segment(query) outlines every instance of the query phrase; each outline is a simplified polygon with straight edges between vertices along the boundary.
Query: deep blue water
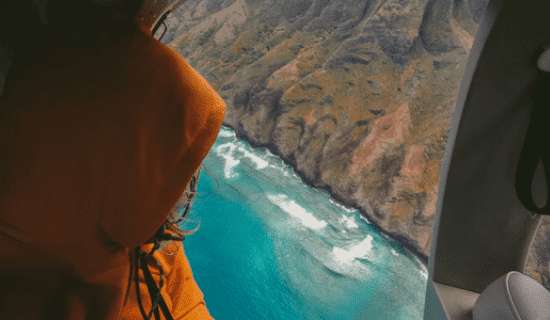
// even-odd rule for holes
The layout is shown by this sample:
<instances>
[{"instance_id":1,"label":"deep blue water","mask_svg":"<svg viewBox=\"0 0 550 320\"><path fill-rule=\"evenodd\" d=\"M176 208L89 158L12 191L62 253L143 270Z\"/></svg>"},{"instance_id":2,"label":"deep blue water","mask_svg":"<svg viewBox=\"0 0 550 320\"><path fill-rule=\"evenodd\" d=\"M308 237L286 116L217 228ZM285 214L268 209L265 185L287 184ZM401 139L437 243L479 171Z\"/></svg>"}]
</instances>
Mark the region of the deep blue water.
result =
<instances>
[{"instance_id":1,"label":"deep blue water","mask_svg":"<svg viewBox=\"0 0 550 320\"><path fill-rule=\"evenodd\" d=\"M328 193L307 187L282 160L265 149L252 149L245 140L237 140L232 130L223 126L217 140L204 162L215 178L202 170L198 187L198 194L191 210L190 219L201 221L200 229L184 241L184 248L193 270L195 279L205 296L206 305L213 317L219 320L277 320L310 319L314 320L389 319L422 319L427 277L427 272L418 259L407 254L398 244L379 233L356 211L349 210L332 202ZM192 229L196 224L186 223L183 228Z\"/></svg>"}]
</instances>

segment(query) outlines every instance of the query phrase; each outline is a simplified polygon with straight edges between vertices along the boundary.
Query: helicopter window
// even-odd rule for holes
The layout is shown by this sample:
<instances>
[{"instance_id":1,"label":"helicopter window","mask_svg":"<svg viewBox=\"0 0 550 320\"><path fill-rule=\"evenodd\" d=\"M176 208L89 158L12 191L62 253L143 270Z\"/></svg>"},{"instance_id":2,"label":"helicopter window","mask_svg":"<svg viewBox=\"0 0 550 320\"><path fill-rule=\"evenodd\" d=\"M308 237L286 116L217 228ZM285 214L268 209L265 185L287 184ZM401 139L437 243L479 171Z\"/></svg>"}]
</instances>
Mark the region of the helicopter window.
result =
<instances>
[{"instance_id":1,"label":"helicopter window","mask_svg":"<svg viewBox=\"0 0 550 320\"><path fill-rule=\"evenodd\" d=\"M432 222L437 201L440 168L449 134L449 128L465 66L488 0L454 0L440 6L434 0L424 8L410 2L387 1L375 6L360 1L356 8L340 6L328 1L268 1L252 4L243 0L211 1L188 0L176 10L163 16L152 32L154 37L177 52L208 80L228 105L227 127L220 130L220 137L245 136L249 143L229 142L218 146L219 161L249 163L258 170L283 161L290 167L277 167L283 174L282 181L290 180L293 171L309 184L329 189L336 202L361 208L363 214L347 211L319 218L321 209L310 202L311 210L292 198L295 194L263 194L261 204L288 220L288 225L300 225L305 231L293 245L274 243L281 255L276 262L265 259L254 246L243 256L254 256L254 261L234 261L258 272L258 277L271 268L269 261L304 272L283 274L287 283L297 282L295 289L304 301L323 301L325 306L310 313L335 312L325 310L337 302L322 299L329 295L326 283L348 282L385 268L393 272L391 264L375 265L374 250L380 242L387 245L378 251L386 252L388 261L397 255L404 258L424 273L426 268L422 264L429 253ZM544 217L529 253L528 263L524 273L550 289L550 217ZM413 294L417 288L403 286L409 279L403 277L378 284L410 293L412 304L388 311L386 319L407 318L407 311L416 316L421 301ZM0 47L0 96L10 61L8 51ZM219 283L201 273L200 261L196 260L196 275L200 288L208 292L208 283ZM248 144L267 148L278 156L260 158ZM295 255L306 261L317 261L315 265L294 265L288 261ZM380 227L387 232L369 239L369 232ZM317 274L325 276L325 283L314 282ZM286 227L271 231L288 236ZM248 190L230 189L242 197ZM193 252L193 240L190 236L186 244ZM305 304L293 305L293 309L307 309ZM387 234L399 235L401 244ZM282 183L274 189L283 190L288 186ZM362 314L366 318L377 318L375 314ZM301 249L294 252L287 248L292 246ZM416 284L426 285L421 278ZM379 294L390 296L390 291ZM301 291L306 286L310 292Z\"/></svg>"}]
</instances>

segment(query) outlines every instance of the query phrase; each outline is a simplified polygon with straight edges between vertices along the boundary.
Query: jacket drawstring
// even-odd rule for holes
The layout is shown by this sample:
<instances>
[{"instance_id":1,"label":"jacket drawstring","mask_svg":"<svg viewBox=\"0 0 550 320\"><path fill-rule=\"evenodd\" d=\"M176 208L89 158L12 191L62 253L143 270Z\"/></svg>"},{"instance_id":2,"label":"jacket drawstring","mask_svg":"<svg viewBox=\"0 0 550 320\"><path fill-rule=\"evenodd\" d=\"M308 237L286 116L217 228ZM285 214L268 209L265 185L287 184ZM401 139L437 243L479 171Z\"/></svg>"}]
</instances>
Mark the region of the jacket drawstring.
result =
<instances>
[{"instance_id":1,"label":"jacket drawstring","mask_svg":"<svg viewBox=\"0 0 550 320\"><path fill-rule=\"evenodd\" d=\"M136 293L139 307L142 315L145 320L150 320L154 312L155 320L161 320L158 308L160 306L166 320L174 320L167 306L165 301L160 292L164 284L164 274L161 266L157 260L153 257L153 253L160 247L159 241L184 241L186 236L178 237L166 233L166 227L163 225L147 243L155 243L150 253L145 253L140 250L140 246L135 248L135 254L134 263L136 267L135 272ZM139 288L139 271L141 267L148 289L151 299L152 307L148 315L146 313L142 304L141 296ZM147 263L147 259L152 259L158 267L160 272L160 281L158 287L152 276Z\"/></svg>"}]
</instances>

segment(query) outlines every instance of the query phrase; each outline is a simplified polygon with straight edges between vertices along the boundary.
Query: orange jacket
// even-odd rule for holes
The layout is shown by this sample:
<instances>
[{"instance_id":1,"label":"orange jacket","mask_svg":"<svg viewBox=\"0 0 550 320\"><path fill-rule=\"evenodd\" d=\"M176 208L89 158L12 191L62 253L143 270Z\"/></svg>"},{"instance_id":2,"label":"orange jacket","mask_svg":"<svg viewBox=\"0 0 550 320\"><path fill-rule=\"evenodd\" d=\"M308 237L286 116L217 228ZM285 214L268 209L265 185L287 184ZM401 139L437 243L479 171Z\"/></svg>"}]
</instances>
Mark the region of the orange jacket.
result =
<instances>
[{"instance_id":1,"label":"orange jacket","mask_svg":"<svg viewBox=\"0 0 550 320\"><path fill-rule=\"evenodd\" d=\"M178 55L151 37L145 26L132 22L113 10L94 3L90 8L75 12L74 27L49 25L41 44L35 45L24 65L14 66L8 77L4 93L0 98L0 319L142 319L137 303L133 273L135 267L132 249L141 245L144 252L153 245L143 245L162 224L217 137L225 114L225 104L206 81ZM211 319L183 251L181 243L175 243L169 248L175 255L154 252L165 273L165 284L161 292L175 319ZM143 304L147 312L152 305L140 271L140 285ZM151 263L150 268L158 284L158 271Z\"/></svg>"}]
</instances>

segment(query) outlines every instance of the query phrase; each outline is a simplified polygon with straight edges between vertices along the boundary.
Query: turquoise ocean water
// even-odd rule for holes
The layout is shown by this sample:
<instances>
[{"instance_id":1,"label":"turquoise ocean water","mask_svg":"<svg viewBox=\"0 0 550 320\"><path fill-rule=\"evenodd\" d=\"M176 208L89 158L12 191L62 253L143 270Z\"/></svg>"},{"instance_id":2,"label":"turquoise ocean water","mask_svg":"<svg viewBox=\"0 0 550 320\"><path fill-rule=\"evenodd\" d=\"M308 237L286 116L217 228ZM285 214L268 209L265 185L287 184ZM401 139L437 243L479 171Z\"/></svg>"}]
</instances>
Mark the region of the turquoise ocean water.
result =
<instances>
[{"instance_id":1,"label":"turquoise ocean water","mask_svg":"<svg viewBox=\"0 0 550 320\"><path fill-rule=\"evenodd\" d=\"M218 320L286 320L303 319L322 320L389 319L422 319L427 278L427 272L416 257L408 255L398 244L379 233L355 210L349 210L332 202L328 193L307 187L282 160L265 149L252 149L245 140L237 140L232 129L222 127L218 138L204 162L216 179L202 170L198 187L198 195L191 209L190 220L201 220L200 229L184 241L184 247L194 273L194 277L205 296L205 302L212 316ZM184 229L192 229L197 224L185 223Z\"/></svg>"}]
</instances>

